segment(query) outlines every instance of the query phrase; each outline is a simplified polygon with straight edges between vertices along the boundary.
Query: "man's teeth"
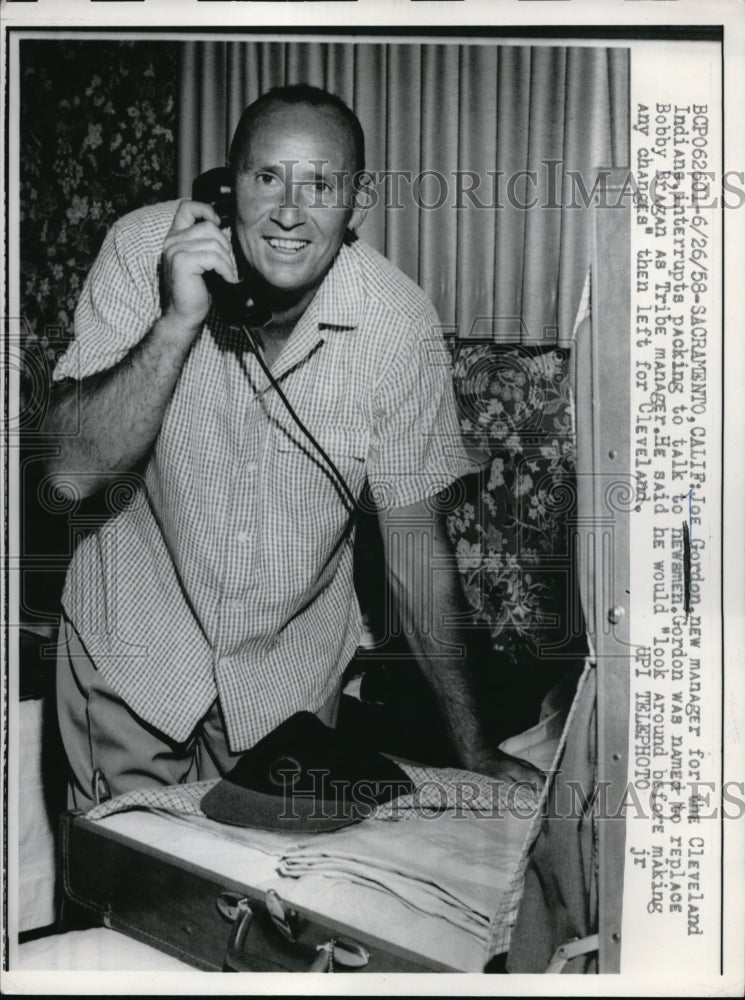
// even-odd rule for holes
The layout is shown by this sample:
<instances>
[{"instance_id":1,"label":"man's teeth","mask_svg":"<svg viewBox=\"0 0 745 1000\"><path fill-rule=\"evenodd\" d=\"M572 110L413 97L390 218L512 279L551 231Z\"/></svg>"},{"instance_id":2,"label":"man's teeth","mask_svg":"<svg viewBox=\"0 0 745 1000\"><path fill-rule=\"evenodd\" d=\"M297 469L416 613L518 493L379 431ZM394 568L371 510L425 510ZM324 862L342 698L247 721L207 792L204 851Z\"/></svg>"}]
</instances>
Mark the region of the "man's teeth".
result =
<instances>
[{"instance_id":1,"label":"man's teeth","mask_svg":"<svg viewBox=\"0 0 745 1000\"><path fill-rule=\"evenodd\" d=\"M269 244L274 248L285 250L297 251L301 249L306 245L307 241L301 240L295 240L275 238L269 239Z\"/></svg>"}]
</instances>

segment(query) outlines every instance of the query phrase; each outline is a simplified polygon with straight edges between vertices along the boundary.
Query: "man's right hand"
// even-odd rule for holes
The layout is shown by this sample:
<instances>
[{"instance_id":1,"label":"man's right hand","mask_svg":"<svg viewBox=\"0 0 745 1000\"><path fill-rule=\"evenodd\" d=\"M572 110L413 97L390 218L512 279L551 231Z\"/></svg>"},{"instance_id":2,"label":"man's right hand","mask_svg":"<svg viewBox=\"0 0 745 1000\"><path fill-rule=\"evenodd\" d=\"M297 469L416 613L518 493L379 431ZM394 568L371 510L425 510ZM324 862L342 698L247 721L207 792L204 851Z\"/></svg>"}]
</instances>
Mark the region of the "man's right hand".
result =
<instances>
[{"instance_id":1,"label":"man's right hand","mask_svg":"<svg viewBox=\"0 0 745 1000\"><path fill-rule=\"evenodd\" d=\"M210 296L204 280L204 273L213 271L230 283L237 283L239 279L230 241L219 227L219 216L209 204L184 199L180 204L164 241L162 259L162 314L194 337L200 328L210 307Z\"/></svg>"}]
</instances>

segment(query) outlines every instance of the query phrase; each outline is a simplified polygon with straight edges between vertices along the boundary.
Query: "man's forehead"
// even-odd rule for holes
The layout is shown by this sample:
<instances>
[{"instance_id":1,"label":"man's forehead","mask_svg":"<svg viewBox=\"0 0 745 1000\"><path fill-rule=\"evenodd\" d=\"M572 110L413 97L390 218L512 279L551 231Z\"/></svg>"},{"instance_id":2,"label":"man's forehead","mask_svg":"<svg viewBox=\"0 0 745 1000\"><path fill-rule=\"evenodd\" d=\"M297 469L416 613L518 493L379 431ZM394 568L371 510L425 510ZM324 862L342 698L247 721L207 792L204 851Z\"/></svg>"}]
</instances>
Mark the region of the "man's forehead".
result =
<instances>
[{"instance_id":1,"label":"man's forehead","mask_svg":"<svg viewBox=\"0 0 745 1000\"><path fill-rule=\"evenodd\" d=\"M339 168L339 158L354 160L354 141L349 126L338 111L332 107L276 102L267 106L253 124L247 138L246 160L253 167L267 165L259 162L271 151L276 154L277 161L317 162L326 164L326 169Z\"/></svg>"}]
</instances>

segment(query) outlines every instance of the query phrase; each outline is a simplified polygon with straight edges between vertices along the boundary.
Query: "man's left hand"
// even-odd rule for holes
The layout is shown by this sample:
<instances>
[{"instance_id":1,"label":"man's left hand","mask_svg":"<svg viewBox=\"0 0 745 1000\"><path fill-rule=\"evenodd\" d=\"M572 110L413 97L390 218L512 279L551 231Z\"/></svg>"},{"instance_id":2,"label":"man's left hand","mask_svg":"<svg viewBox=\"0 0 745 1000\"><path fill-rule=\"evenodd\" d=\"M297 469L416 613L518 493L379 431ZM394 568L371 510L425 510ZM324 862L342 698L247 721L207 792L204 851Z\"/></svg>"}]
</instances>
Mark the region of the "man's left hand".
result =
<instances>
[{"instance_id":1,"label":"man's left hand","mask_svg":"<svg viewBox=\"0 0 745 1000\"><path fill-rule=\"evenodd\" d=\"M530 786L535 789L536 793L540 793L546 781L546 775L540 770L529 762L505 753L496 749L478 760L471 763L470 769L504 782L509 785L519 784L524 787Z\"/></svg>"}]
</instances>

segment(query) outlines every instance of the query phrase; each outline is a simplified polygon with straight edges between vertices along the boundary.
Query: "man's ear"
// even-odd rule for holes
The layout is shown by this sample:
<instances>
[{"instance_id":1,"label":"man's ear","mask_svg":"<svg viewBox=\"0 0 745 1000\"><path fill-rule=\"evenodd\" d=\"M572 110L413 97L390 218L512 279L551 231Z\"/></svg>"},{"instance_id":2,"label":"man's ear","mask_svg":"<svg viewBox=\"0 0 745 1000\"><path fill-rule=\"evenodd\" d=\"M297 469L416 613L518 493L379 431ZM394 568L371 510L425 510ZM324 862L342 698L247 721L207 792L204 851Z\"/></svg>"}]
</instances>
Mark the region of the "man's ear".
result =
<instances>
[{"instance_id":1,"label":"man's ear","mask_svg":"<svg viewBox=\"0 0 745 1000\"><path fill-rule=\"evenodd\" d=\"M344 234L343 241L345 245L350 245L357 241L358 237L357 233L357 229L361 224L364 219L367 209L359 206L356 203Z\"/></svg>"},{"instance_id":2,"label":"man's ear","mask_svg":"<svg viewBox=\"0 0 745 1000\"><path fill-rule=\"evenodd\" d=\"M354 177L353 211L347 228L355 233L362 223L368 210L375 202L375 193L373 187L373 178L367 171L363 171Z\"/></svg>"},{"instance_id":3,"label":"man's ear","mask_svg":"<svg viewBox=\"0 0 745 1000\"><path fill-rule=\"evenodd\" d=\"M347 226L347 232L351 231L356 239L356 232L364 220L368 208L359 204L358 197L359 196L355 195L353 212Z\"/></svg>"}]
</instances>

